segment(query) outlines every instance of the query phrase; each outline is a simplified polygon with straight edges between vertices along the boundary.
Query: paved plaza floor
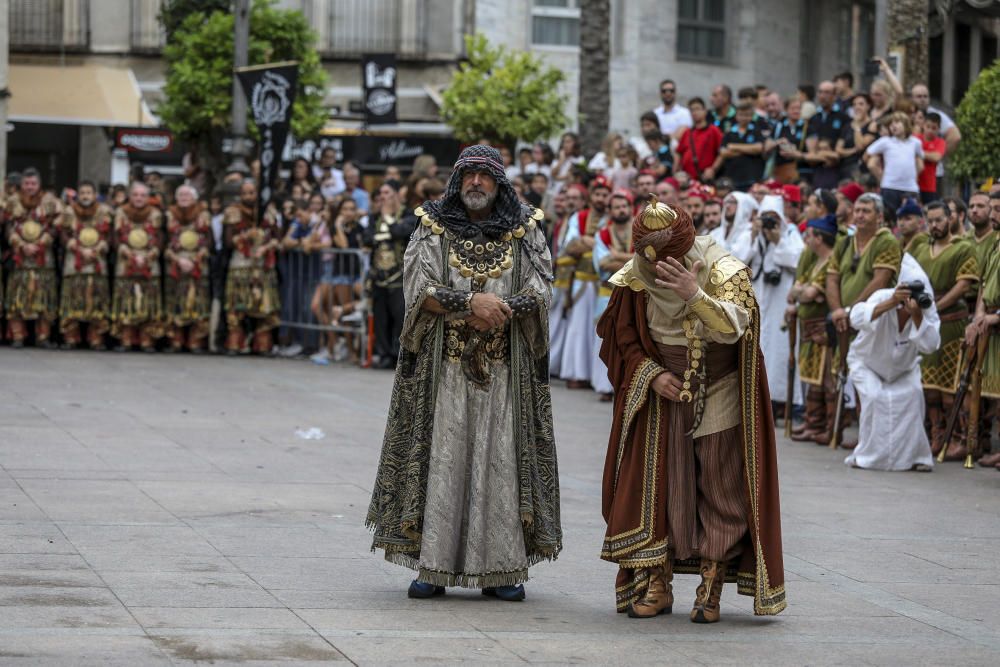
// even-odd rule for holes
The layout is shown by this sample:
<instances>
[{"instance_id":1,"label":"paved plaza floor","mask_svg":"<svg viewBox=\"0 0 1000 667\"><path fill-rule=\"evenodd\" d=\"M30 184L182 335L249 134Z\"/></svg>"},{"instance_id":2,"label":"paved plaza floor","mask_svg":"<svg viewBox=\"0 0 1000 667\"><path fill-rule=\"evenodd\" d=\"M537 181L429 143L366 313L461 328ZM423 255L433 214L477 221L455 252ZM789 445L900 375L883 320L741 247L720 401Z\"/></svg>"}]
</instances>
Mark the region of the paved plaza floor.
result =
<instances>
[{"instance_id":1,"label":"paved plaza floor","mask_svg":"<svg viewBox=\"0 0 1000 667\"><path fill-rule=\"evenodd\" d=\"M722 624L701 627L686 620L697 581L677 578L675 615L635 622L613 612L614 567L597 559L601 542L600 485L611 411L590 393L553 388L566 540L562 557L533 569L525 603L505 603L458 589L430 602L405 598L411 574L371 553L363 519L377 462L392 374L282 360L0 349L0 664L147 665L342 661L357 664L400 663L706 665L1000 665L1000 472L946 464L931 474L867 472L845 468L843 451L779 441L779 450L788 610L778 617L753 617L750 600L725 587ZM322 428L323 439L302 439L295 431Z\"/></svg>"}]
</instances>

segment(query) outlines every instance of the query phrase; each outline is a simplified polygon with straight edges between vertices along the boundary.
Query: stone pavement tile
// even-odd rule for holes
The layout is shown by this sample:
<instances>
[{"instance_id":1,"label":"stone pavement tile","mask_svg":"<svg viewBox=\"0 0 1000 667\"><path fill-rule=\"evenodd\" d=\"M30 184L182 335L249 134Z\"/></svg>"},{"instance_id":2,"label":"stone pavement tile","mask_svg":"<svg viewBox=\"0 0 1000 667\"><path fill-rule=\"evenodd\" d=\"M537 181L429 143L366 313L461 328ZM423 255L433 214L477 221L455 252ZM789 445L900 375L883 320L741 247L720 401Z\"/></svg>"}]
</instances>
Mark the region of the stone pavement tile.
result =
<instances>
[{"instance_id":1,"label":"stone pavement tile","mask_svg":"<svg viewBox=\"0 0 1000 667\"><path fill-rule=\"evenodd\" d=\"M232 563L266 589L334 590L358 590L370 586L374 588L385 588L388 578L380 562L367 558L283 558L261 557L232 557Z\"/></svg>"},{"instance_id":2,"label":"stone pavement tile","mask_svg":"<svg viewBox=\"0 0 1000 667\"><path fill-rule=\"evenodd\" d=\"M103 588L105 585L98 575L89 569L51 570L34 571L30 570L6 570L0 569L0 587L36 587L42 589L84 588L93 587Z\"/></svg>"},{"instance_id":3,"label":"stone pavement tile","mask_svg":"<svg viewBox=\"0 0 1000 667\"><path fill-rule=\"evenodd\" d=\"M132 473L144 471L198 473L216 473L220 472L211 462L186 449L173 444L163 445L138 444L133 442L110 445L102 445L99 450L101 459L105 462L107 470L118 472Z\"/></svg>"},{"instance_id":4,"label":"stone pavement tile","mask_svg":"<svg viewBox=\"0 0 1000 667\"><path fill-rule=\"evenodd\" d=\"M311 511L334 513L344 504L350 502L359 502L364 497L359 488L348 484L268 484L259 482L206 484L194 482L152 482L140 481L135 484L161 505L177 515L186 517L209 516L234 512L259 512L278 511L282 512Z\"/></svg>"},{"instance_id":5,"label":"stone pavement tile","mask_svg":"<svg viewBox=\"0 0 1000 667\"><path fill-rule=\"evenodd\" d=\"M222 555L200 555L166 554L155 552L128 552L116 550L88 550L86 554L89 565L97 572L146 572L203 573L238 572L237 568Z\"/></svg>"},{"instance_id":6,"label":"stone pavement tile","mask_svg":"<svg viewBox=\"0 0 1000 667\"><path fill-rule=\"evenodd\" d=\"M139 629L139 625L126 608L120 604L116 606L104 606L100 607L86 606L5 606L0 613L2 620L0 624L0 644L3 644L2 632L14 628L43 630L47 628L124 628Z\"/></svg>"},{"instance_id":7,"label":"stone pavement tile","mask_svg":"<svg viewBox=\"0 0 1000 667\"><path fill-rule=\"evenodd\" d=\"M375 611L369 610L337 609L298 609L293 611L319 633L330 632L367 634L372 633L377 634L382 631L398 631L448 633L477 633L476 621L480 617L455 611L441 610L435 611L427 604L424 611L404 610L400 609Z\"/></svg>"},{"instance_id":8,"label":"stone pavement tile","mask_svg":"<svg viewBox=\"0 0 1000 667\"><path fill-rule=\"evenodd\" d=\"M647 664L660 666L702 664L691 657L675 650L668 645L651 637L637 636L622 637L618 635L595 632L584 635L556 635L513 633L486 633L505 648L530 663L625 665Z\"/></svg>"},{"instance_id":9,"label":"stone pavement tile","mask_svg":"<svg viewBox=\"0 0 1000 667\"><path fill-rule=\"evenodd\" d=\"M500 664L523 664L524 660L498 642L482 635L474 637L451 638L446 635L423 638L416 636L380 636L374 635L346 636L322 634L342 653L357 665L426 663L437 665L468 663L482 664L492 662Z\"/></svg>"},{"instance_id":10,"label":"stone pavement tile","mask_svg":"<svg viewBox=\"0 0 1000 667\"><path fill-rule=\"evenodd\" d=\"M45 514L19 487L12 485L0 485L0 521L30 521L47 519Z\"/></svg>"},{"instance_id":11,"label":"stone pavement tile","mask_svg":"<svg viewBox=\"0 0 1000 667\"><path fill-rule=\"evenodd\" d=\"M104 521L156 522L167 523L175 520L173 516L158 505L129 482L99 480L24 479L21 484L36 504L43 509L50 518L57 521Z\"/></svg>"},{"instance_id":12,"label":"stone pavement tile","mask_svg":"<svg viewBox=\"0 0 1000 667\"><path fill-rule=\"evenodd\" d=\"M108 467L103 460L81 444L73 440L52 443L38 442L27 436L0 436L11 440L0 440L0 465L10 471L105 471ZM16 472L12 472L13 477L20 477ZM30 432L35 429L23 429Z\"/></svg>"},{"instance_id":13,"label":"stone pavement tile","mask_svg":"<svg viewBox=\"0 0 1000 667\"><path fill-rule=\"evenodd\" d=\"M0 607L120 607L121 603L109 589L99 587L43 588L35 586L5 586L0 588Z\"/></svg>"},{"instance_id":14,"label":"stone pavement tile","mask_svg":"<svg viewBox=\"0 0 1000 667\"><path fill-rule=\"evenodd\" d=\"M58 525L79 552L86 557L93 552L112 552L124 555L145 554L162 556L175 555L202 556L219 556L218 551L201 535L190 527L176 523L168 524L92 524L73 522L62 522Z\"/></svg>"},{"instance_id":15,"label":"stone pavement tile","mask_svg":"<svg viewBox=\"0 0 1000 667\"><path fill-rule=\"evenodd\" d=\"M149 607L131 606L128 610L148 632L155 633L158 629L169 628L179 628L208 630L221 629L258 629L306 631L310 628L302 619L290 610L282 608L229 608L195 607L191 608L177 607Z\"/></svg>"},{"instance_id":16,"label":"stone pavement tile","mask_svg":"<svg viewBox=\"0 0 1000 667\"><path fill-rule=\"evenodd\" d=\"M71 543L66 540L59 528L46 520L45 522L26 522L6 523L0 522L0 553L7 554L63 554L76 555L77 551Z\"/></svg>"},{"instance_id":17,"label":"stone pavement tile","mask_svg":"<svg viewBox=\"0 0 1000 667\"><path fill-rule=\"evenodd\" d=\"M879 557L871 552L848 552L831 549L824 553L813 553L801 558L816 566L846 576L857 581L872 583L899 583L916 582L939 583L961 583L968 580L968 571L953 570L933 562L903 553L890 554ZM795 569L794 564L785 564L791 569Z\"/></svg>"},{"instance_id":18,"label":"stone pavement tile","mask_svg":"<svg viewBox=\"0 0 1000 667\"><path fill-rule=\"evenodd\" d=\"M848 656L858 656L858 663L882 667L895 667L902 665L917 667L939 667L943 665L962 665L962 667L994 667L1000 663L1000 651L993 649L977 648L972 646L943 648L930 644L916 644L911 646L889 645L876 643L852 646L839 645L835 647L831 646L829 651ZM818 652L814 647L814 654Z\"/></svg>"},{"instance_id":19,"label":"stone pavement tile","mask_svg":"<svg viewBox=\"0 0 1000 667\"><path fill-rule=\"evenodd\" d=\"M126 634L82 634L76 635L61 633L53 635L34 632L29 635L3 636L0 642L0 658L17 658L17 665L36 665L71 664L75 666L104 665L112 667L124 667L169 665L173 664L149 637Z\"/></svg>"},{"instance_id":20,"label":"stone pavement tile","mask_svg":"<svg viewBox=\"0 0 1000 667\"><path fill-rule=\"evenodd\" d=\"M242 573L199 573L103 572L102 577L125 606L164 607L277 607L283 606L272 596Z\"/></svg>"},{"instance_id":21,"label":"stone pavement tile","mask_svg":"<svg viewBox=\"0 0 1000 667\"><path fill-rule=\"evenodd\" d=\"M280 523L260 516L236 514L224 517L199 517L187 519L187 523L207 542L225 556L304 557L353 556L364 552L364 547L356 543L346 543L337 535L322 529L310 522L302 523Z\"/></svg>"},{"instance_id":22,"label":"stone pavement tile","mask_svg":"<svg viewBox=\"0 0 1000 667\"><path fill-rule=\"evenodd\" d=\"M210 630L206 631L161 629L151 633L151 640L176 663L203 662L217 665L231 663L261 665L271 663L293 663L343 661L345 657L326 641L311 631L295 632L288 630L265 631L259 630Z\"/></svg>"},{"instance_id":23,"label":"stone pavement tile","mask_svg":"<svg viewBox=\"0 0 1000 667\"><path fill-rule=\"evenodd\" d=\"M776 665L820 667L853 667L871 664L864 657L866 650L849 644L789 642L775 641L727 641L719 637L720 626L705 626L705 632L697 640L687 639L663 638L661 644L691 660L707 665L737 665L742 667L753 665ZM892 662L893 665L914 665L910 662Z\"/></svg>"},{"instance_id":24,"label":"stone pavement tile","mask_svg":"<svg viewBox=\"0 0 1000 667\"><path fill-rule=\"evenodd\" d=\"M0 571L10 572L25 571L35 572L91 570L90 565L78 554L10 554L0 553Z\"/></svg>"},{"instance_id":25,"label":"stone pavement tile","mask_svg":"<svg viewBox=\"0 0 1000 667\"><path fill-rule=\"evenodd\" d=\"M982 624L984 631L994 635L1000 649L1000 583L991 575L990 579L977 580L970 576L967 584L934 584L926 583L880 584L879 588L921 605L942 611L952 616L978 624ZM973 634L980 634L973 630Z\"/></svg>"}]
</instances>

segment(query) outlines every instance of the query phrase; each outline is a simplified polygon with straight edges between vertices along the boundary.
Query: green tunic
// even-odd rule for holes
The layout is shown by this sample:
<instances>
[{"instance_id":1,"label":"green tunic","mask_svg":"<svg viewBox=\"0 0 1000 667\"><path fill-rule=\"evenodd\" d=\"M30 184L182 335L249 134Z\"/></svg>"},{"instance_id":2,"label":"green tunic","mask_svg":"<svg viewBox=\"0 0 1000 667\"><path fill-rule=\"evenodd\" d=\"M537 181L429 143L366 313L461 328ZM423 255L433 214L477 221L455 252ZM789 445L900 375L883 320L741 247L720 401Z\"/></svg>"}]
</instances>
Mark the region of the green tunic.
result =
<instances>
[{"instance_id":1,"label":"green tunic","mask_svg":"<svg viewBox=\"0 0 1000 667\"><path fill-rule=\"evenodd\" d=\"M825 279L829 259L821 260L810 250L811 258L804 262L800 259L795 282L808 286L816 286L824 295L824 300L798 304L797 314L800 331L798 370L800 378L805 383L822 387L828 350L825 321L829 310L828 304L825 299Z\"/></svg>"},{"instance_id":2,"label":"green tunic","mask_svg":"<svg viewBox=\"0 0 1000 667\"><path fill-rule=\"evenodd\" d=\"M827 274L839 276L841 304L845 307L853 305L874 277L875 269L882 268L889 269L892 273L890 286L894 285L900 269L902 254L899 242L887 228L880 228L860 253L856 244L856 236L843 237L838 240L828 263Z\"/></svg>"},{"instance_id":3,"label":"green tunic","mask_svg":"<svg viewBox=\"0 0 1000 667\"><path fill-rule=\"evenodd\" d=\"M925 389L954 393L957 387L960 371L964 333L968 320L968 309L964 299L959 299L951 306L939 312L941 319L940 330L941 344L938 350L930 354L922 355L921 367L922 383ZM975 282L979 280L980 271L974 246L962 237L955 237L950 244L935 255L932 243L922 244L911 253L928 275L936 297L940 298L958 282L965 279Z\"/></svg>"},{"instance_id":4,"label":"green tunic","mask_svg":"<svg viewBox=\"0 0 1000 667\"><path fill-rule=\"evenodd\" d=\"M982 295L986 313L992 313L1000 309L1000 252L997 252L997 244L992 249L986 253L987 263L982 273ZM1000 338L995 331L990 335L988 349L982 370L982 387L981 392L983 397L1000 398Z\"/></svg>"},{"instance_id":5,"label":"green tunic","mask_svg":"<svg viewBox=\"0 0 1000 667\"><path fill-rule=\"evenodd\" d=\"M972 244L975 249L978 264L981 272L985 271L989 257L1000 239L997 231L992 230L981 239L977 239L974 230L970 230L964 237ZM971 310L973 310L977 301L979 288L982 283L978 285L973 285L965 296Z\"/></svg>"}]
</instances>

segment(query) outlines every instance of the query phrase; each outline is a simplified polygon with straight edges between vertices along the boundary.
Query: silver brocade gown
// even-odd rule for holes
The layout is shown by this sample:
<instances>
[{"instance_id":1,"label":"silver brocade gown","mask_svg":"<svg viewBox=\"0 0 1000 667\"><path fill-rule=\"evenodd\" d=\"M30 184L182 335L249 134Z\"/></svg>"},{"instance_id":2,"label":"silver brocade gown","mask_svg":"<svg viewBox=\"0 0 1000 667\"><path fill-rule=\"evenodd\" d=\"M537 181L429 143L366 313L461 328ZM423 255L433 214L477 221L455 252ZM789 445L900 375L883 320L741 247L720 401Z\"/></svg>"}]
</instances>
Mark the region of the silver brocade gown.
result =
<instances>
[{"instance_id":1,"label":"silver brocade gown","mask_svg":"<svg viewBox=\"0 0 1000 667\"><path fill-rule=\"evenodd\" d=\"M460 315L446 315L443 356L436 397L418 579L436 585L476 588L519 584L528 579L528 566L519 507L518 459L513 435L513 398L510 384L509 349L510 326L482 335L480 344L489 381L484 387L468 379L461 360L472 332ZM448 273L451 288L473 290L473 278L463 276L460 269L442 258L442 236L419 228L407 250L406 306L409 314L422 303L429 287L442 284L440 277ZM547 314L551 297L549 281L522 255L520 293L532 292L544 306L532 319L518 321L530 346L545 345ZM498 278L488 278L479 290L505 297L513 296L514 269L504 269ZM527 231L523 242L546 245L537 226ZM546 250L540 268L549 271L551 262ZM403 332L404 340L419 324ZM451 239L452 250L463 241ZM475 244L487 244L485 239L476 239Z\"/></svg>"}]
</instances>

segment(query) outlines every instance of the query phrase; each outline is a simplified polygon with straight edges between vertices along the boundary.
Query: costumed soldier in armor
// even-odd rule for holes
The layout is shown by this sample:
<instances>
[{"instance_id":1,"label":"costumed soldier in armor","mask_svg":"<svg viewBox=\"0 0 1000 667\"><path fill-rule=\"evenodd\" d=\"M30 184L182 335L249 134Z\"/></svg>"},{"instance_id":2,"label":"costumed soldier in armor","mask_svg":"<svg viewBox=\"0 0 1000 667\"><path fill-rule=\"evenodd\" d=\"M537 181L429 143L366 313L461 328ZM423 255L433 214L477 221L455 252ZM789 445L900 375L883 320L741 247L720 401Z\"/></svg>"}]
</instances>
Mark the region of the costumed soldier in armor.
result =
<instances>
[{"instance_id":1,"label":"costumed soldier in armor","mask_svg":"<svg viewBox=\"0 0 1000 667\"><path fill-rule=\"evenodd\" d=\"M373 548L382 548L388 561L417 570L408 596L423 599L443 594L447 585L482 589L483 594L509 601L523 600L529 565L556 557L561 548L558 478L548 382L548 309L551 298L551 257L539 224L542 212L520 203L505 174L498 150L478 144L464 150L456 164L444 198L415 209L420 222L406 250L403 279L406 316L380 465L366 522L375 532Z\"/></svg>"},{"instance_id":2,"label":"costumed soldier in armor","mask_svg":"<svg viewBox=\"0 0 1000 667\"><path fill-rule=\"evenodd\" d=\"M191 186L183 185L176 190L174 204L167 210L167 241L165 253L166 265L165 288L165 318L172 351L179 351L186 345L189 351L197 353L203 352L209 330L209 320L211 313L209 259L212 237L210 216L204 204L198 201L196 192Z\"/></svg>"},{"instance_id":3,"label":"costumed soldier in armor","mask_svg":"<svg viewBox=\"0 0 1000 667\"><path fill-rule=\"evenodd\" d=\"M701 580L689 619L700 624L720 621L720 602L724 581L737 581L739 593L754 597L754 613L772 616L785 608L778 482L773 418L760 339L760 315L748 268L708 236L697 236L688 213L653 201L635 218L632 239L636 256L609 280L614 288L607 309L598 324L602 356L615 389L614 417L604 472L602 513L608 525L601 557L620 566L615 588L617 610L635 618L648 618L673 611L672 574L700 572Z\"/></svg>"},{"instance_id":4,"label":"costumed soldier in armor","mask_svg":"<svg viewBox=\"0 0 1000 667\"><path fill-rule=\"evenodd\" d=\"M163 242L163 216L159 209L150 204L148 186L135 181L130 188L128 202L119 208L115 217L114 230L117 255L112 307L112 335L119 339L118 351L125 351L138 344L143 351L154 352L156 340L162 335L162 308L160 255Z\"/></svg>"},{"instance_id":5,"label":"costumed soldier in armor","mask_svg":"<svg viewBox=\"0 0 1000 667\"><path fill-rule=\"evenodd\" d=\"M226 208L224 215L224 245L231 253L225 290L225 310L228 330L225 347L228 355L249 354L252 348L256 354L269 354L272 346L272 331L280 322L280 304L276 267L277 253L280 243L280 233L276 220L269 210L258 217L258 191L254 180L245 180L240 187L240 200Z\"/></svg>"},{"instance_id":6,"label":"costumed soldier in armor","mask_svg":"<svg viewBox=\"0 0 1000 667\"><path fill-rule=\"evenodd\" d=\"M65 250L60 307L60 325L63 338L63 349L75 349L81 342L81 325L86 325L86 338L90 349L105 350L104 335L109 331L111 310L110 285L108 266L108 255L112 239L113 213L108 206L97 201L96 187L92 182L84 181L78 187L76 201L65 207L62 224L62 237Z\"/></svg>"},{"instance_id":7,"label":"costumed soldier in armor","mask_svg":"<svg viewBox=\"0 0 1000 667\"><path fill-rule=\"evenodd\" d=\"M58 310L56 264L54 246L58 236L58 229L62 208L57 198L41 189L40 175L33 167L23 171L19 193L8 198L4 210L5 232L13 261L5 296L5 307L8 320L8 336L14 347L22 347L28 332L28 322L34 322L35 344L44 347L51 347L50 335Z\"/></svg>"},{"instance_id":8,"label":"costumed soldier in armor","mask_svg":"<svg viewBox=\"0 0 1000 667\"><path fill-rule=\"evenodd\" d=\"M363 236L364 246L371 249L370 290L374 321L375 351L379 358L377 364L382 369L394 368L399 354L399 341L404 319L403 258L411 235L417 224L416 218L405 211L399 195L400 185L398 181L388 180L380 187L380 210L377 218L368 224Z\"/></svg>"}]
</instances>

